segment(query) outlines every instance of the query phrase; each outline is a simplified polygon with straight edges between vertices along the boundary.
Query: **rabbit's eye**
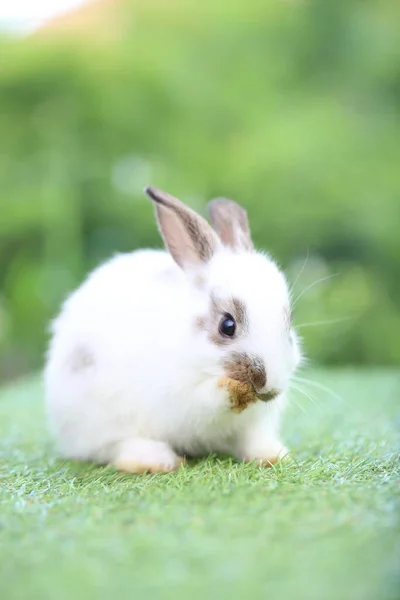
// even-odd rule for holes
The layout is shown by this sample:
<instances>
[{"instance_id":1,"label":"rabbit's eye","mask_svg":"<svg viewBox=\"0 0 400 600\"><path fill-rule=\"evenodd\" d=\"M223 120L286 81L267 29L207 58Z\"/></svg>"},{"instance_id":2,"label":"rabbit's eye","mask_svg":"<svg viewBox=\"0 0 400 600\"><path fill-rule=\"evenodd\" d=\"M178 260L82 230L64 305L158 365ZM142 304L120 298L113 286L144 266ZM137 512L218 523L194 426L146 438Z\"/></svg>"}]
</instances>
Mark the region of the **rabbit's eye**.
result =
<instances>
[{"instance_id":1,"label":"rabbit's eye","mask_svg":"<svg viewBox=\"0 0 400 600\"><path fill-rule=\"evenodd\" d=\"M231 315L229 314L225 314L221 320L219 326L219 333L225 337L233 337L235 334L236 329L236 325L235 321Z\"/></svg>"}]
</instances>

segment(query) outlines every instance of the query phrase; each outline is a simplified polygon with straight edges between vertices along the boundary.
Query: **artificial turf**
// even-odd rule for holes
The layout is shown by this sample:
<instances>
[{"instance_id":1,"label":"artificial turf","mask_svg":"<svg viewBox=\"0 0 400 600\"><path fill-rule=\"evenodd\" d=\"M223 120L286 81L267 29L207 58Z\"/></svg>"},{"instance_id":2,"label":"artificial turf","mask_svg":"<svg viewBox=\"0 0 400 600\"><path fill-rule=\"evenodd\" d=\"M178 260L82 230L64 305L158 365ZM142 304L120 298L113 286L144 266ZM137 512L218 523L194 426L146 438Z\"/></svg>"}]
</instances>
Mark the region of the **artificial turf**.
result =
<instances>
[{"instance_id":1,"label":"artificial turf","mask_svg":"<svg viewBox=\"0 0 400 600\"><path fill-rule=\"evenodd\" d=\"M117 473L110 468L59 460L45 426L41 385L37 377L0 390L0 596L2 600L26 599L39 600L147 598L196 599L204 598L296 600L394 600L400 598L400 530L399 473L400 373L393 371L310 371L306 376L318 384L308 387L317 403L294 392L284 425L284 439L292 451L293 461L270 469L240 464L230 459L214 457L192 462L173 475L133 476ZM322 390L319 384L334 389L334 395Z\"/></svg>"}]
</instances>

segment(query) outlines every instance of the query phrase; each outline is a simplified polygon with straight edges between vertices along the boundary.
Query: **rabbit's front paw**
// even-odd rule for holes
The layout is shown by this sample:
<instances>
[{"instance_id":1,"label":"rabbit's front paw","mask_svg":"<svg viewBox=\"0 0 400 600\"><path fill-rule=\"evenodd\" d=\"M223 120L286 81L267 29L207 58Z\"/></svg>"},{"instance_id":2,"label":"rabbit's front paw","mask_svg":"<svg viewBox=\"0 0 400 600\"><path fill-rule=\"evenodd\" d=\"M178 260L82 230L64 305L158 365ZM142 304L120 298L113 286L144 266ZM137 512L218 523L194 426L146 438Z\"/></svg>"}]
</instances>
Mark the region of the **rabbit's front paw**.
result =
<instances>
[{"instance_id":1,"label":"rabbit's front paw","mask_svg":"<svg viewBox=\"0 0 400 600\"><path fill-rule=\"evenodd\" d=\"M180 457L172 450L168 444L158 441L142 439L134 439L125 441L119 446L117 455L112 463L115 468L121 471L138 474L143 473L167 473L178 469L184 463L184 458Z\"/></svg>"},{"instance_id":2,"label":"rabbit's front paw","mask_svg":"<svg viewBox=\"0 0 400 600\"><path fill-rule=\"evenodd\" d=\"M241 459L245 462L254 462L261 466L269 467L282 460L287 460L289 456L289 452L287 448L278 442L267 444L263 447L250 447L244 450Z\"/></svg>"}]
</instances>

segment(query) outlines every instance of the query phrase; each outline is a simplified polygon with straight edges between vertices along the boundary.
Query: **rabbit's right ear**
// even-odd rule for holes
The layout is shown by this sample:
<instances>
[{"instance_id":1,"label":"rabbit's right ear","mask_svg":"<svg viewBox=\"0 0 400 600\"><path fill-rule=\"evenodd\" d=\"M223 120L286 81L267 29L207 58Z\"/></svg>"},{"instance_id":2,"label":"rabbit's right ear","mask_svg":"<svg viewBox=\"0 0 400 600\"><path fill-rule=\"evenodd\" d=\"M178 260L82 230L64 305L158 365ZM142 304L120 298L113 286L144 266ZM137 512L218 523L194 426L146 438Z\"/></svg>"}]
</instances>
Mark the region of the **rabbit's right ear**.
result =
<instances>
[{"instance_id":1,"label":"rabbit's right ear","mask_svg":"<svg viewBox=\"0 0 400 600\"><path fill-rule=\"evenodd\" d=\"M190 265L195 266L209 261L220 243L218 237L208 222L195 212L186 206L182 202L170 195L153 187L146 187L145 192L154 202L159 228L166 247L178 265L183 268Z\"/></svg>"},{"instance_id":2,"label":"rabbit's right ear","mask_svg":"<svg viewBox=\"0 0 400 600\"><path fill-rule=\"evenodd\" d=\"M208 204L208 209L212 225L216 231L220 239L224 245L234 250L241 250L250 251L254 249L246 210L235 201L225 198L216 198Z\"/></svg>"}]
</instances>

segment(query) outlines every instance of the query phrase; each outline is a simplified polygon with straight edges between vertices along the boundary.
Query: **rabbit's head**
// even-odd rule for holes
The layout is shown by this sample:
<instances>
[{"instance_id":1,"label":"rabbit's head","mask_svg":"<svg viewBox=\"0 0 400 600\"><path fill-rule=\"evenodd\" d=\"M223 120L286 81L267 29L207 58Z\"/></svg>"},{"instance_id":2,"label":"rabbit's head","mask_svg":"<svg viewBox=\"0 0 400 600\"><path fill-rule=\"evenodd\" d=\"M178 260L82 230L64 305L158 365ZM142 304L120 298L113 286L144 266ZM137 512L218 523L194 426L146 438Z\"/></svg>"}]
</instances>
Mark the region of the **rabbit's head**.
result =
<instances>
[{"instance_id":1,"label":"rabbit's head","mask_svg":"<svg viewBox=\"0 0 400 600\"><path fill-rule=\"evenodd\" d=\"M159 227L167 249L190 281L193 292L193 310L192 327L199 369L203 375L218 376L223 381L237 383L245 397L267 401L272 400L287 389L290 378L300 359L300 351L297 337L291 326L290 296L285 277L274 262L266 255L255 250L251 238L246 211L234 201L221 198L213 200L208 207L212 225L177 199L150 186L146 191L154 202Z\"/></svg>"}]
</instances>

